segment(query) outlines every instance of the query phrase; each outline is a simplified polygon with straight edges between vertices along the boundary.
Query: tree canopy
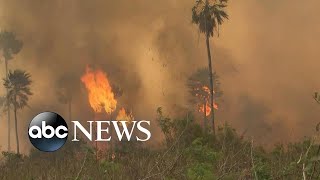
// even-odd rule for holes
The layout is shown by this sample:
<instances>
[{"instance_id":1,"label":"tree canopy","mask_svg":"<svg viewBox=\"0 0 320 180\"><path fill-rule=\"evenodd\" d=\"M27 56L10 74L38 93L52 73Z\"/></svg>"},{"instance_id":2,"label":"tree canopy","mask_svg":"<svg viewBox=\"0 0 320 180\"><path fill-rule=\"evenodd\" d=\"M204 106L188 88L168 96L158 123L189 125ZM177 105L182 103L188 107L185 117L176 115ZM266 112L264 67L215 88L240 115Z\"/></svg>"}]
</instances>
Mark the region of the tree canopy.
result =
<instances>
[{"instance_id":1,"label":"tree canopy","mask_svg":"<svg viewBox=\"0 0 320 180\"><path fill-rule=\"evenodd\" d=\"M7 79L4 79L4 85L8 90L8 100L10 104L11 104L18 109L22 109L24 107L28 105L29 96L33 94L30 89L30 87L31 83L32 83L30 74L25 71L21 70L16 70L12 71L9 71Z\"/></svg>"},{"instance_id":2,"label":"tree canopy","mask_svg":"<svg viewBox=\"0 0 320 180\"><path fill-rule=\"evenodd\" d=\"M207 1L209 0L197 0L195 5L192 9L192 23L197 24L201 33L204 33L209 36L213 36L215 32L219 32L219 26L223 23L225 19L228 19L228 15L225 10L226 9L228 0L215 0L212 2Z\"/></svg>"},{"instance_id":3,"label":"tree canopy","mask_svg":"<svg viewBox=\"0 0 320 180\"><path fill-rule=\"evenodd\" d=\"M23 42L20 40L16 39L16 34L12 32L7 31L3 31L1 32L0 33L0 48L2 51L3 55L6 60L9 60L13 58L13 55L19 53L23 46Z\"/></svg>"}]
</instances>

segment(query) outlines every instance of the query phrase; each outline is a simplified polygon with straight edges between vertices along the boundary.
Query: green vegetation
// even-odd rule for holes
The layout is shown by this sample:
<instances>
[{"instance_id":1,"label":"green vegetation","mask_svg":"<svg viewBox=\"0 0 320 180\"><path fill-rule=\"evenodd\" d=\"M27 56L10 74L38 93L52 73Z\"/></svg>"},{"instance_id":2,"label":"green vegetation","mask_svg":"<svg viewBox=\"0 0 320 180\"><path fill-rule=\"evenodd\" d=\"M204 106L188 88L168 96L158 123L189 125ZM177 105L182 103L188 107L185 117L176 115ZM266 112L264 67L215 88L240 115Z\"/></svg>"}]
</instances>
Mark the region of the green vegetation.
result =
<instances>
[{"instance_id":1,"label":"green vegetation","mask_svg":"<svg viewBox=\"0 0 320 180\"><path fill-rule=\"evenodd\" d=\"M37 150L32 150L30 155L26 156L3 152L3 161L0 166L0 179L41 179L206 179L210 180L219 179L301 179L304 175L308 179L320 179L319 146L311 139L306 139L302 142L285 145L277 145L270 151L266 151L261 147L255 146L253 140L247 140L240 136L227 124L222 127L219 127L215 136L206 132L196 123L194 118L190 112L185 117L177 119L172 119L164 115L161 108L157 110L158 116L157 121L165 137L162 147L151 149L137 142L128 142L119 147L115 151L116 155L114 159L103 158L96 160L95 150L90 146L85 144L84 141L76 142L68 142L63 148L56 152L52 153L44 153Z\"/></svg>"}]
</instances>

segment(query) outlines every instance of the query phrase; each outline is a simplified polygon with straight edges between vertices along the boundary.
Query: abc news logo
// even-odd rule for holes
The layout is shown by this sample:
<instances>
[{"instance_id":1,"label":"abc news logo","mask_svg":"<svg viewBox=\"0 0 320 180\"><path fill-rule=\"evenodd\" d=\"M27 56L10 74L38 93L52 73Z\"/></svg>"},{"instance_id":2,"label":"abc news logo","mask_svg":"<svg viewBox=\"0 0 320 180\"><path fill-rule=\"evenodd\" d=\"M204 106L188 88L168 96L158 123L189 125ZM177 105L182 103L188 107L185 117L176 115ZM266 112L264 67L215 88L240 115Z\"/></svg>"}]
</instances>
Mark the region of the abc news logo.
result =
<instances>
[{"instance_id":1,"label":"abc news logo","mask_svg":"<svg viewBox=\"0 0 320 180\"><path fill-rule=\"evenodd\" d=\"M52 112L42 112L33 118L29 126L28 131L29 139L32 145L36 148L41 151L47 152L51 152L55 151L59 149L64 145L68 138L68 127L66 122L59 114ZM133 132L135 128L137 129L147 137L143 138L136 136L136 140L141 142L148 141L151 137L151 132L142 125L146 124L150 127L150 121L142 121L132 121L132 127L130 130L127 126L126 121L86 121L89 123L89 127L88 131L79 121L72 121L73 127L73 137L72 141L79 141L77 138L77 130L81 131L86 137L89 141L93 141L93 126L97 127L96 128L96 133L94 141L111 141L110 130L109 128L113 127L116 133L118 140L122 141L126 135L127 141L131 141ZM104 138L102 133L109 134L109 138ZM103 128L103 125L107 127Z\"/></svg>"}]
</instances>

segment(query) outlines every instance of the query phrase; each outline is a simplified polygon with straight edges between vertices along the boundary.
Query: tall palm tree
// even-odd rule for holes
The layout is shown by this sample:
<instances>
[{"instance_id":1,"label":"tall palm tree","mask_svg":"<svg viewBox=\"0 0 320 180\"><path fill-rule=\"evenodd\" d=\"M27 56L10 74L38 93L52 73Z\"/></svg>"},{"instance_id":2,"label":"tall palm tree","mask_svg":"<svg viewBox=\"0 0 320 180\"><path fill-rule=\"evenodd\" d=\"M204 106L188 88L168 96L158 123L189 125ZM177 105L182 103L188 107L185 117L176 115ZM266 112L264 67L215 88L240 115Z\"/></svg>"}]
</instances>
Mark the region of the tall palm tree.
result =
<instances>
[{"instance_id":1,"label":"tall palm tree","mask_svg":"<svg viewBox=\"0 0 320 180\"><path fill-rule=\"evenodd\" d=\"M60 89L56 91L58 99L59 102L63 104L66 104L68 107L68 114L69 120L71 123L72 119L72 104L73 94L71 90L70 92L70 89L66 87L60 87L62 88L58 88Z\"/></svg>"},{"instance_id":2,"label":"tall palm tree","mask_svg":"<svg viewBox=\"0 0 320 180\"><path fill-rule=\"evenodd\" d=\"M186 84L192 97L189 101L193 104L197 104L199 106L204 107L203 111L204 115L204 119L203 124L205 131L207 128L207 116L208 116L207 112L206 105L209 100L210 96L210 93L207 88L209 85L208 68L200 68L194 73L189 77ZM219 77L216 73L213 73L213 77L212 78L214 82L214 93L216 100L223 95L223 93L220 88L220 84ZM212 111L213 110L211 110L210 115Z\"/></svg>"},{"instance_id":3,"label":"tall palm tree","mask_svg":"<svg viewBox=\"0 0 320 180\"><path fill-rule=\"evenodd\" d=\"M13 55L19 53L23 46L23 45L22 41L16 39L16 37L15 33L6 31L2 31L1 33L0 31L0 50L2 51L2 55L4 59L5 65L6 80L8 77L8 61L12 59L13 59ZM6 108L7 112L8 130L8 151L10 151L10 134L11 136L10 128L11 130L10 123L10 107L8 103ZM8 94L8 89L7 91L7 96Z\"/></svg>"},{"instance_id":4,"label":"tall palm tree","mask_svg":"<svg viewBox=\"0 0 320 180\"><path fill-rule=\"evenodd\" d=\"M72 120L72 104L75 94L78 90L80 87L80 79L75 75L70 73L62 75L56 82L57 87L56 92L58 100L60 103L65 104L68 106L68 110L69 122L73 121Z\"/></svg>"},{"instance_id":5,"label":"tall palm tree","mask_svg":"<svg viewBox=\"0 0 320 180\"><path fill-rule=\"evenodd\" d=\"M210 49L209 38L214 36L213 35L217 32L219 35L219 26L223 23L225 19L228 19L228 15L225 10L226 9L228 0L213 0L209 2L209 0L197 0L195 5L192 9L192 22L197 25L200 31L200 32L204 34L206 38L206 44L208 59L209 76L210 80L211 101L210 103L212 111L211 115L212 119L213 133L215 133L215 129L214 108L214 93L213 81L212 76L213 78L212 65L211 54Z\"/></svg>"},{"instance_id":6,"label":"tall palm tree","mask_svg":"<svg viewBox=\"0 0 320 180\"><path fill-rule=\"evenodd\" d=\"M9 71L8 76L4 81L4 85L8 90L8 92L7 97L9 106L13 107L15 123L15 130L17 149L17 154L20 154L19 145L17 118L17 110L22 109L26 106L28 105L29 96L33 94L30 89L30 87L31 83L32 83L30 74L22 70L15 70L13 71Z\"/></svg>"}]
</instances>

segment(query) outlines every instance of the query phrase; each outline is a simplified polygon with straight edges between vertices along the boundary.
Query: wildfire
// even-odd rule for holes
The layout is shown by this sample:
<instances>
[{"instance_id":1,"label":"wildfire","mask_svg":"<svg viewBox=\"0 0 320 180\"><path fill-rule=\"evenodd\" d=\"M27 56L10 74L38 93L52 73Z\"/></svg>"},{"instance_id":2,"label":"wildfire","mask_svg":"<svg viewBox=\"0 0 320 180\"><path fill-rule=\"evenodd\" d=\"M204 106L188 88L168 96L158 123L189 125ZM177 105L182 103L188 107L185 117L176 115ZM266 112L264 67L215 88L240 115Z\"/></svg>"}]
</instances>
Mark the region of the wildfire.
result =
<instances>
[{"instance_id":1,"label":"wildfire","mask_svg":"<svg viewBox=\"0 0 320 180\"><path fill-rule=\"evenodd\" d=\"M84 83L86 88L88 92L88 97L90 105L95 112L100 112L104 109L106 113L111 113L116 109L117 101L115 98L114 94L111 87L106 75L103 71L99 70L94 71L90 68L87 65L86 72L81 78L81 81Z\"/></svg>"},{"instance_id":2,"label":"wildfire","mask_svg":"<svg viewBox=\"0 0 320 180\"><path fill-rule=\"evenodd\" d=\"M202 88L208 95L212 94L210 92L210 90L207 86L203 86ZM215 91L212 92L215 94Z\"/></svg>"},{"instance_id":3,"label":"wildfire","mask_svg":"<svg viewBox=\"0 0 320 180\"><path fill-rule=\"evenodd\" d=\"M133 113L127 113L125 109L123 108L121 108L118 113L117 117L116 118L117 121L128 121L129 124L132 120L134 120L134 118L132 114Z\"/></svg>"},{"instance_id":4,"label":"wildfire","mask_svg":"<svg viewBox=\"0 0 320 180\"><path fill-rule=\"evenodd\" d=\"M209 103L207 101L205 106L204 104L199 107L199 112L205 113L203 112L206 111L206 116L209 116L211 112L211 108ZM214 109L218 110L218 105L214 103Z\"/></svg>"},{"instance_id":5,"label":"wildfire","mask_svg":"<svg viewBox=\"0 0 320 180\"><path fill-rule=\"evenodd\" d=\"M116 88L112 89L106 74L101 69L94 70L87 66L84 74L81 78L82 83L85 85L88 95L89 104L96 114L101 113L106 113L107 117L110 118L112 117L114 112L117 108L118 103L115 97L119 97L119 93ZM96 141L94 146L96 147L96 158L99 159L104 157L105 150L112 147L114 143L112 142L109 144L101 143L101 144ZM116 120L120 121L129 121L126 123L130 123L134 119L132 113L128 113L124 108L121 108L118 113ZM111 157L113 161L116 156L114 152ZM108 138L106 137L102 137L103 139ZM110 135L113 136L112 132Z\"/></svg>"},{"instance_id":6,"label":"wildfire","mask_svg":"<svg viewBox=\"0 0 320 180\"><path fill-rule=\"evenodd\" d=\"M200 112L204 113L205 111L206 116L209 116L211 112L211 107L209 102L208 101L209 96L211 93L210 94L210 90L207 86L203 86L202 89L207 95L204 96L206 97L202 97L203 95L196 94L196 96L198 96L199 98L199 96L205 99L206 99L206 103L199 106L199 112ZM214 105L214 109L218 110L218 106L215 102ZM196 90L198 90L197 88Z\"/></svg>"},{"instance_id":7,"label":"wildfire","mask_svg":"<svg viewBox=\"0 0 320 180\"><path fill-rule=\"evenodd\" d=\"M210 90L207 86L203 86L202 88L207 94L211 94L210 91Z\"/></svg>"}]
</instances>

